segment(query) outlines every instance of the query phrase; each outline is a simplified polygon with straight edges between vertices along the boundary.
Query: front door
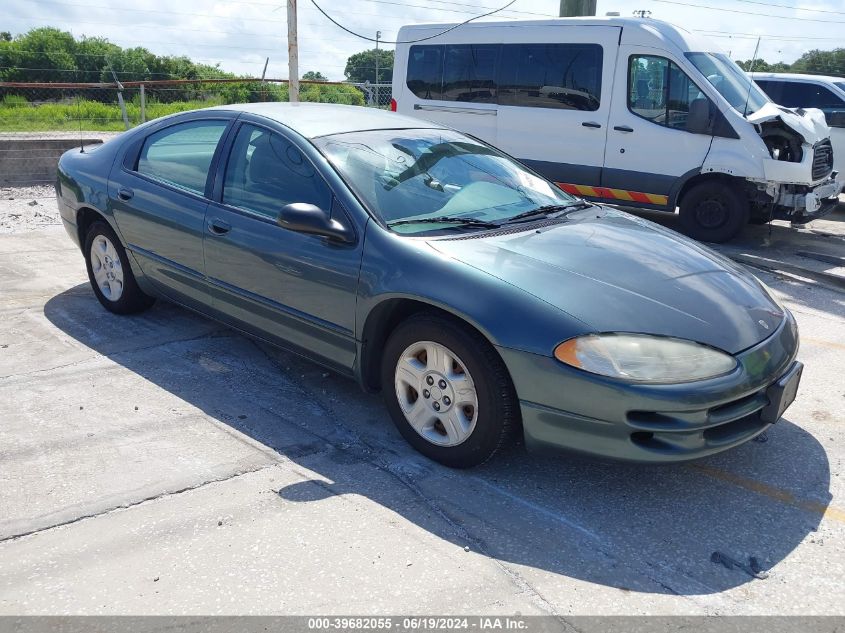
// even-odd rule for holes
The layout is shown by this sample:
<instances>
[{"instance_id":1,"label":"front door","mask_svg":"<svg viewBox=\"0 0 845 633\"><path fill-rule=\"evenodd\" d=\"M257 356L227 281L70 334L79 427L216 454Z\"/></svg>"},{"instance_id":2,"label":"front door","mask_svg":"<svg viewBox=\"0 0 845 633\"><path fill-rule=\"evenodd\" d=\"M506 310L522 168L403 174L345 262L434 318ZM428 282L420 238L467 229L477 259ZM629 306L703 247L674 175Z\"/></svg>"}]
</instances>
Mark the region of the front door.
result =
<instances>
[{"instance_id":1,"label":"front door","mask_svg":"<svg viewBox=\"0 0 845 633\"><path fill-rule=\"evenodd\" d=\"M601 198L618 203L633 202L639 205L664 206L668 204L670 190L679 177L701 168L710 148L713 135L691 131L694 121L704 110L713 107L709 99L676 63L663 56L662 52L623 46L620 51L602 178Z\"/></svg>"},{"instance_id":2,"label":"front door","mask_svg":"<svg viewBox=\"0 0 845 633\"><path fill-rule=\"evenodd\" d=\"M332 211L333 216L345 213L316 168L296 145L279 133L256 124L243 122L237 131L228 154L219 200L210 204L206 217L205 263L216 312L238 327L307 353L347 371L352 368L355 355L354 323L357 284L361 255L361 239L354 244L339 244L322 237L295 232L281 227L276 222L281 207L293 203L309 203Z\"/></svg>"}]
</instances>

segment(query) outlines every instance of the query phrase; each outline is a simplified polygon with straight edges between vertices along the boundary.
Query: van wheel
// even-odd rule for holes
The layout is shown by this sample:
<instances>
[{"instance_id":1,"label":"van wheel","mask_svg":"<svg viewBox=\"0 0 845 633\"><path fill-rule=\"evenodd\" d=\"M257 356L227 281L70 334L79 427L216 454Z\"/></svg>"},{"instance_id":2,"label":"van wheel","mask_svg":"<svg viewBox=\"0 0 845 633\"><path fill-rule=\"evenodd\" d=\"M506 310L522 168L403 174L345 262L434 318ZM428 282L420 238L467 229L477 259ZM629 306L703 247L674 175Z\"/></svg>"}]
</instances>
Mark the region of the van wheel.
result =
<instances>
[{"instance_id":1,"label":"van wheel","mask_svg":"<svg viewBox=\"0 0 845 633\"><path fill-rule=\"evenodd\" d=\"M382 389L387 407L400 433L417 450L431 459L453 468L468 468L485 462L508 440L518 425L519 411L515 390L503 361L485 338L468 328L439 316L422 314L415 316L400 324L391 335L386 345L382 362Z\"/></svg>"},{"instance_id":2,"label":"van wheel","mask_svg":"<svg viewBox=\"0 0 845 633\"><path fill-rule=\"evenodd\" d=\"M106 309L116 314L130 314L139 312L148 308L155 302L154 298L147 295L139 288L130 267L125 250L111 227L103 221L97 221L92 224L87 233L84 245L84 253L89 280L97 298Z\"/></svg>"},{"instance_id":3,"label":"van wheel","mask_svg":"<svg viewBox=\"0 0 845 633\"><path fill-rule=\"evenodd\" d=\"M680 221L685 233L698 240L719 243L728 241L742 229L749 219L749 204L734 187L723 182L714 181L701 183L692 187L684 196L680 204Z\"/></svg>"}]
</instances>

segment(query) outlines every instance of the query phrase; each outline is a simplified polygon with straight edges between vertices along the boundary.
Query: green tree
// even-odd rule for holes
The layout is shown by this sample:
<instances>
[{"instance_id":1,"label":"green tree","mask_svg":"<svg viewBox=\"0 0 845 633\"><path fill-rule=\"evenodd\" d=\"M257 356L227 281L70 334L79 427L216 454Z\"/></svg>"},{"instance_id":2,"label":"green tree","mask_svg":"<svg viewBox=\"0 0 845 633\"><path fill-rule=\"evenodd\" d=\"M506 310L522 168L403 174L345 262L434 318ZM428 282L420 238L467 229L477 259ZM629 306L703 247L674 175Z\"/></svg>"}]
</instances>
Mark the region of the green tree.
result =
<instances>
[{"instance_id":1,"label":"green tree","mask_svg":"<svg viewBox=\"0 0 845 633\"><path fill-rule=\"evenodd\" d=\"M0 41L2 41L7 42L12 41L12 36L10 32L6 31L2 31L1 33L0 31Z\"/></svg>"},{"instance_id":2,"label":"green tree","mask_svg":"<svg viewBox=\"0 0 845 633\"><path fill-rule=\"evenodd\" d=\"M845 76L845 48L838 48L830 51L812 50L805 53L791 66L791 71L800 73L817 74L840 76Z\"/></svg>"},{"instance_id":3,"label":"green tree","mask_svg":"<svg viewBox=\"0 0 845 633\"><path fill-rule=\"evenodd\" d=\"M301 79L308 81L316 81L325 82L329 81L327 77L323 75L320 71L308 71L302 75Z\"/></svg>"},{"instance_id":4,"label":"green tree","mask_svg":"<svg viewBox=\"0 0 845 633\"><path fill-rule=\"evenodd\" d=\"M354 54L348 58L344 73L348 80L353 82L388 83L392 80L394 54L394 50L371 49ZM376 79L376 57L378 53L378 77Z\"/></svg>"}]
</instances>

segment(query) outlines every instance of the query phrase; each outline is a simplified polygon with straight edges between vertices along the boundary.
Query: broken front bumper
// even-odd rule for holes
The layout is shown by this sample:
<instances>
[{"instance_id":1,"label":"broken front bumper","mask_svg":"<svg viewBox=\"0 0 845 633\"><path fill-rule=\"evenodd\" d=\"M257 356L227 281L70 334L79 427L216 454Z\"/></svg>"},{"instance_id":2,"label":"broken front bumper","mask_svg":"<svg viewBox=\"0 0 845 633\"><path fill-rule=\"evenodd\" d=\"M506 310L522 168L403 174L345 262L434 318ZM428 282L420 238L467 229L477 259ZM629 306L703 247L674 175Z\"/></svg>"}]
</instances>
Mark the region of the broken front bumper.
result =
<instances>
[{"instance_id":1,"label":"broken front bumper","mask_svg":"<svg viewBox=\"0 0 845 633\"><path fill-rule=\"evenodd\" d=\"M813 186L791 185L783 185L775 201L775 218L789 220L796 223L805 223L817 218L821 217L834 210L839 201L838 196L842 192L843 182L837 180L837 173L833 172L827 179Z\"/></svg>"}]
</instances>

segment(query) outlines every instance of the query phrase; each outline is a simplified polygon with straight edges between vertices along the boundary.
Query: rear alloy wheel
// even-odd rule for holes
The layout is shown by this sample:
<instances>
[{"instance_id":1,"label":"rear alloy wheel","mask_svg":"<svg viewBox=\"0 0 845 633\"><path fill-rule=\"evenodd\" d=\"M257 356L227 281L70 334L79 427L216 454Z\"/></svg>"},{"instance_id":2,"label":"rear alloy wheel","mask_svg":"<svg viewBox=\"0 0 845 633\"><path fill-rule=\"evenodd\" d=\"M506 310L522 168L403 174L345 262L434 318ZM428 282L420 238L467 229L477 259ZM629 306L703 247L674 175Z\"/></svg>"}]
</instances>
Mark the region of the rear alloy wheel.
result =
<instances>
[{"instance_id":1,"label":"rear alloy wheel","mask_svg":"<svg viewBox=\"0 0 845 633\"><path fill-rule=\"evenodd\" d=\"M139 312L148 308L154 303L155 299L143 293L137 284L129 264L125 250L111 227L103 221L97 221L92 224L87 233L84 248L84 252L89 280L97 298L106 309L117 314L129 314Z\"/></svg>"},{"instance_id":2,"label":"rear alloy wheel","mask_svg":"<svg viewBox=\"0 0 845 633\"><path fill-rule=\"evenodd\" d=\"M427 457L451 467L464 468L477 465L489 459L507 439L518 422L518 407L513 387L502 360L486 340L475 332L452 321L433 315L420 315L400 324L391 336L386 346L383 362L382 385L387 406L399 431L408 442Z\"/></svg>"},{"instance_id":3,"label":"rear alloy wheel","mask_svg":"<svg viewBox=\"0 0 845 633\"><path fill-rule=\"evenodd\" d=\"M749 217L749 203L730 185L716 180L695 185L685 194L680 204L680 220L685 232L690 236L701 241L720 243L730 240L747 224Z\"/></svg>"}]
</instances>

